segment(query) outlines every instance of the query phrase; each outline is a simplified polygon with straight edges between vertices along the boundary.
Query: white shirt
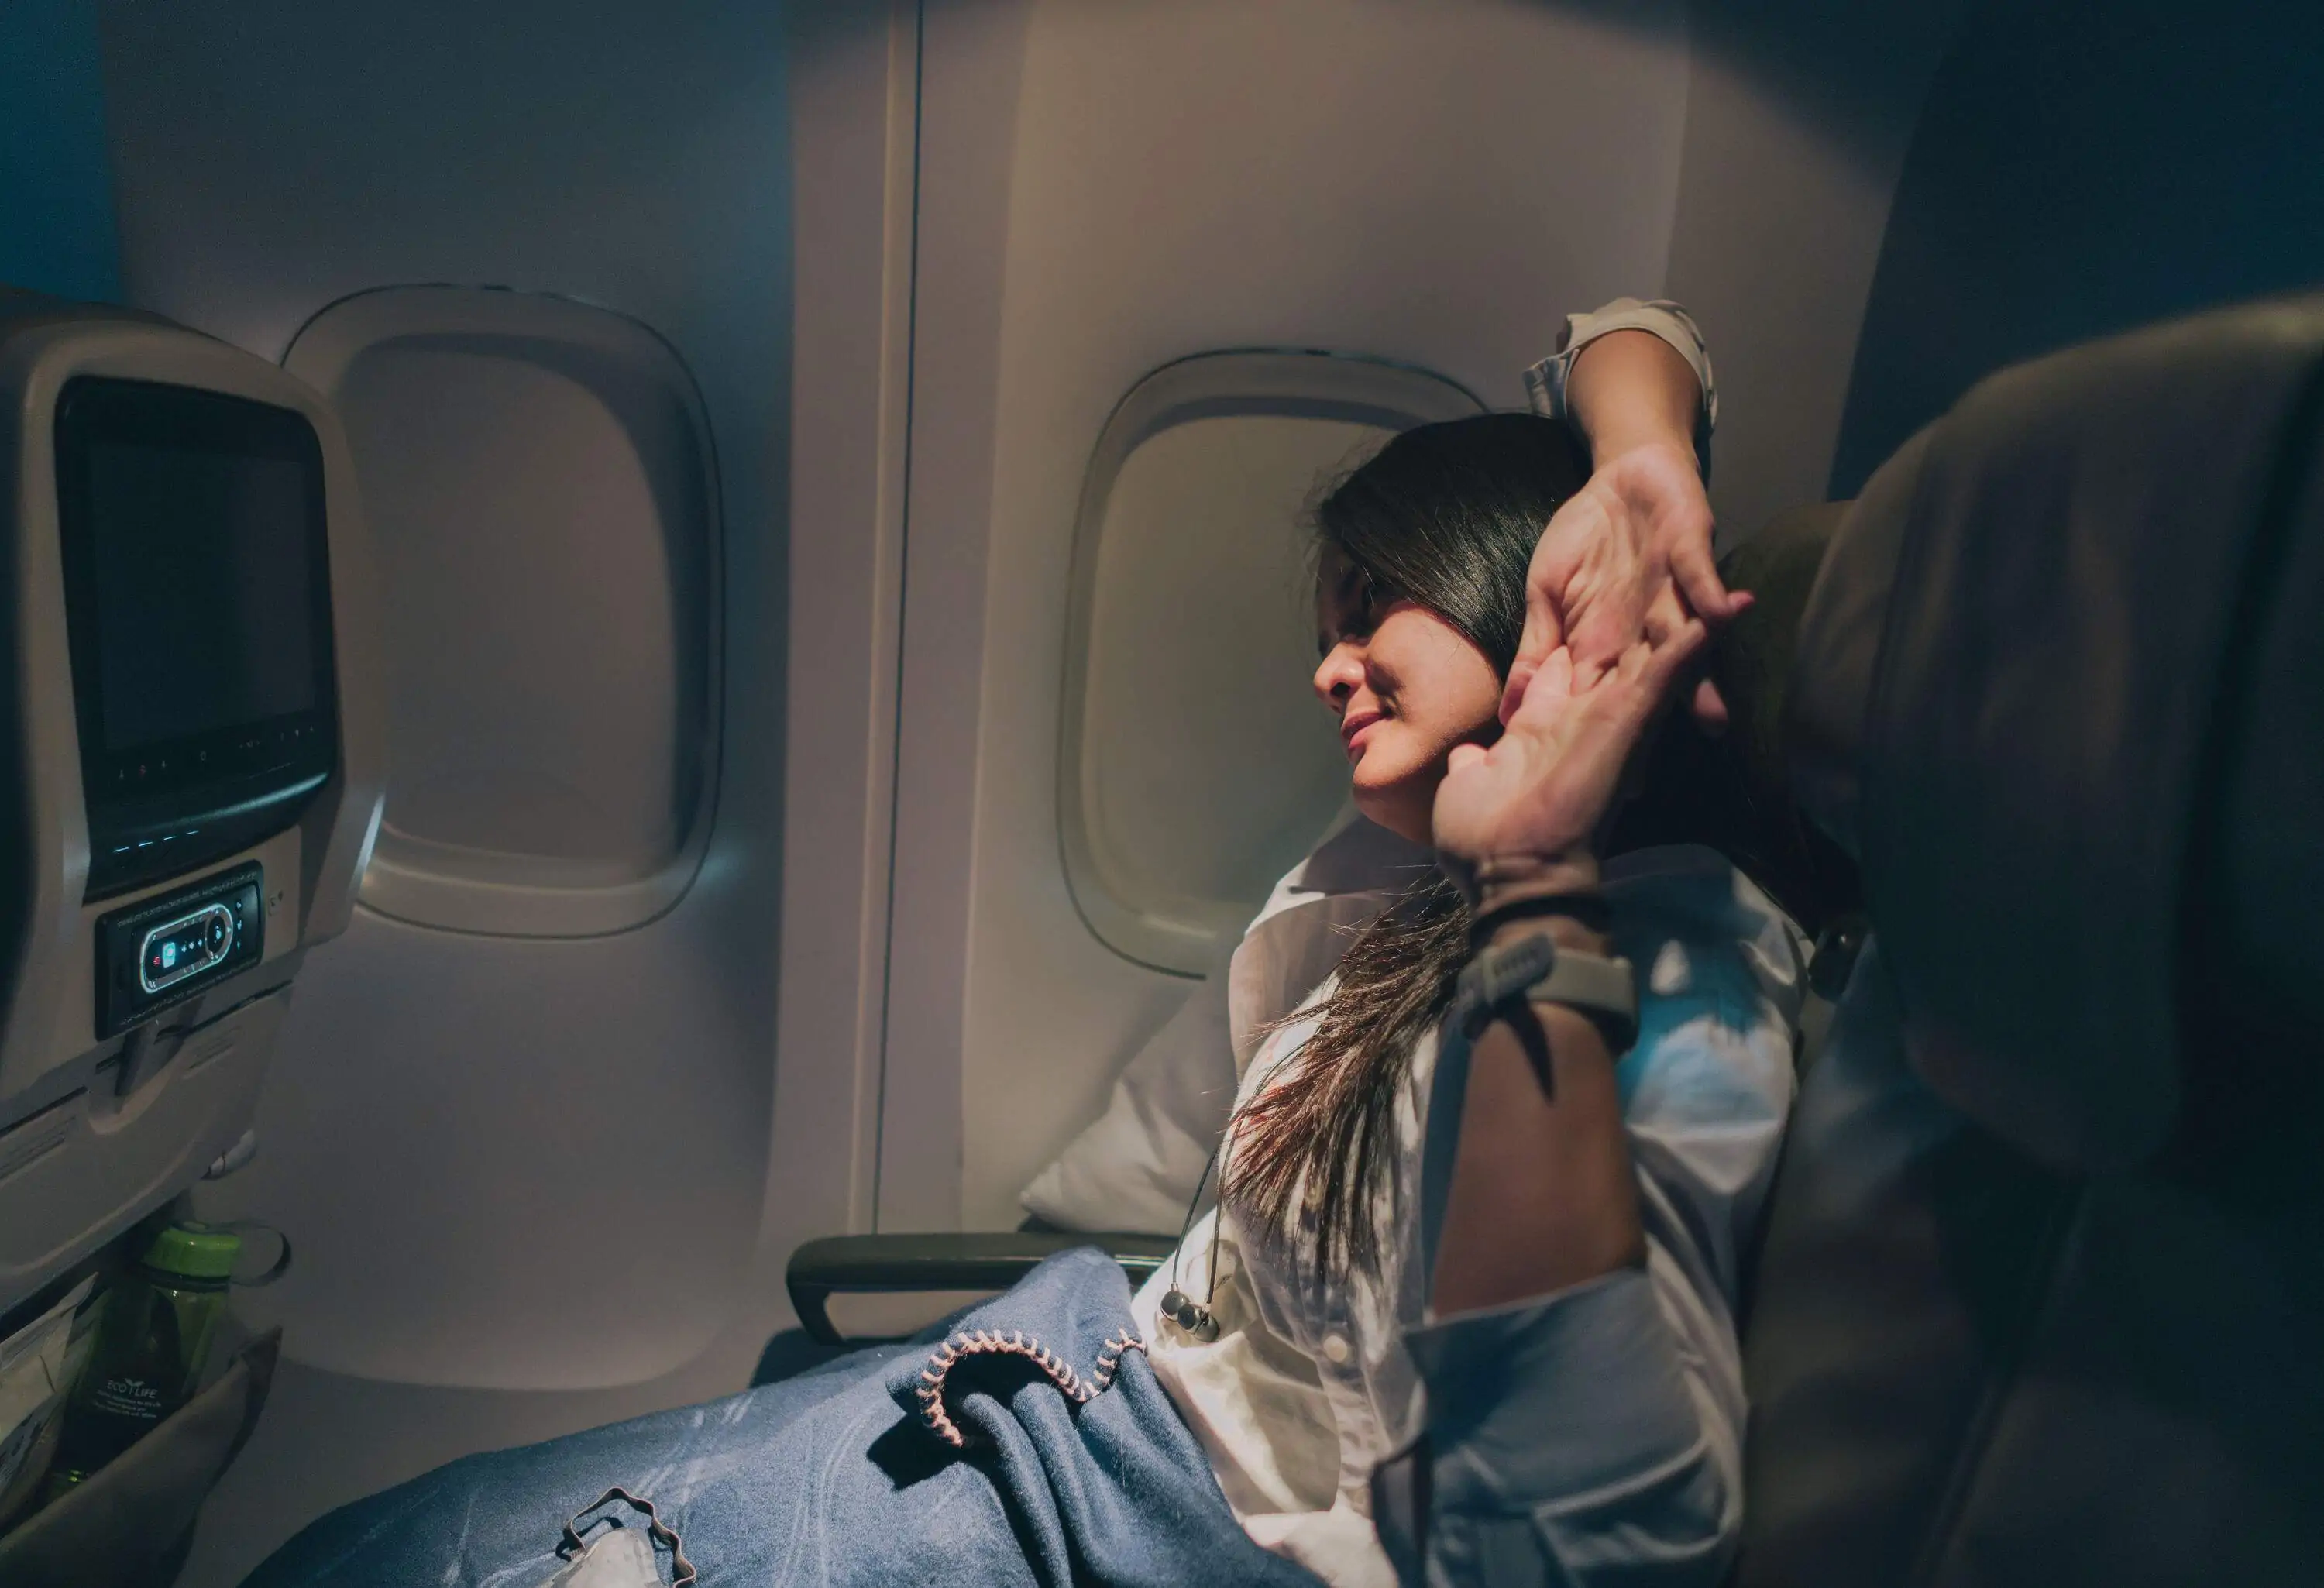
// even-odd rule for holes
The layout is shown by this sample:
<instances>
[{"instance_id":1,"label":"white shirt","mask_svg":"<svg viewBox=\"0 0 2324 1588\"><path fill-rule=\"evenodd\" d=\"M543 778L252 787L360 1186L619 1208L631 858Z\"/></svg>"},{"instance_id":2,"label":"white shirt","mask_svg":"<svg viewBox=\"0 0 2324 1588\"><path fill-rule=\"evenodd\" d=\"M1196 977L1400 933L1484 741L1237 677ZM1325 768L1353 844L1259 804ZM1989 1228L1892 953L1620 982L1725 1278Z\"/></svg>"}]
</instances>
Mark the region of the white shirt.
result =
<instances>
[{"instance_id":1,"label":"white shirt","mask_svg":"<svg viewBox=\"0 0 2324 1588\"><path fill-rule=\"evenodd\" d=\"M1423 1037L1393 1115L1396 1164L1375 1205L1384 1251L1382 1271L1327 1287L1231 1206L1209 1212L1132 1304L1158 1378L1205 1448L1228 1501L1254 1538L1338 1584L1389 1587L1397 1578L1370 1522L1372 1469L1418 1433L1425 1417L1420 1380L1404 1335L1428 1324L1418 1233L1421 1168L1437 1042ZM1654 1293L1671 1328L1710 1456L1738 1493L1744 1404L1733 1316L1740 1256L1771 1173L1792 1092L1793 1039L1803 983L1804 948L1795 929L1757 890L1711 851L1683 847L1624 855L1604 868L1618 948L1640 967L1641 1040L1618 1068L1640 1183ZM1234 956L1227 983L1240 1107L1270 1085L1315 1027L1313 1013L1262 1036L1268 1023L1322 995L1351 928L1379 912L1431 858L1379 828L1360 821L1332 838L1279 885ZM1160 1316L1160 1298L1173 1285L1200 1300L1207 1291L1221 1333L1204 1343Z\"/></svg>"}]
</instances>

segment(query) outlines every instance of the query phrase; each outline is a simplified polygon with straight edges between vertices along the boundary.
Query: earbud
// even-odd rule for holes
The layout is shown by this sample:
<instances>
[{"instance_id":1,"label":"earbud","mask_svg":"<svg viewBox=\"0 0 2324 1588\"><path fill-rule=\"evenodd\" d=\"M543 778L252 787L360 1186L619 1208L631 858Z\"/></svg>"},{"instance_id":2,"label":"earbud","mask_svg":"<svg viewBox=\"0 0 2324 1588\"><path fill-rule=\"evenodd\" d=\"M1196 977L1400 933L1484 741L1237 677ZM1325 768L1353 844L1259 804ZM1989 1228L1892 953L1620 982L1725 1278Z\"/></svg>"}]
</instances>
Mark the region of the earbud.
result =
<instances>
[{"instance_id":1,"label":"earbud","mask_svg":"<svg viewBox=\"0 0 2324 1588\"><path fill-rule=\"evenodd\" d=\"M1220 1334L1219 1324L1209 1307L1195 1302L1182 1291L1174 1288L1166 1293L1161 1302L1161 1309L1164 1315L1200 1342L1208 1343L1215 1341Z\"/></svg>"},{"instance_id":2,"label":"earbud","mask_svg":"<svg viewBox=\"0 0 2324 1588\"><path fill-rule=\"evenodd\" d=\"M1213 1223L1204 1303L1197 1303L1177 1287L1177 1264L1201 1202L1203 1189L1219 1163L1225 1141L1214 1149L1198 1181L1181 1228L1179 1246L1172 1251L1170 1261L1170 1287L1160 1302L1162 1315L1196 1340L1205 1343L1216 1341L1220 1334L1220 1325L1207 1304L1215 1290L1218 1270L1218 1224Z\"/></svg>"}]
</instances>

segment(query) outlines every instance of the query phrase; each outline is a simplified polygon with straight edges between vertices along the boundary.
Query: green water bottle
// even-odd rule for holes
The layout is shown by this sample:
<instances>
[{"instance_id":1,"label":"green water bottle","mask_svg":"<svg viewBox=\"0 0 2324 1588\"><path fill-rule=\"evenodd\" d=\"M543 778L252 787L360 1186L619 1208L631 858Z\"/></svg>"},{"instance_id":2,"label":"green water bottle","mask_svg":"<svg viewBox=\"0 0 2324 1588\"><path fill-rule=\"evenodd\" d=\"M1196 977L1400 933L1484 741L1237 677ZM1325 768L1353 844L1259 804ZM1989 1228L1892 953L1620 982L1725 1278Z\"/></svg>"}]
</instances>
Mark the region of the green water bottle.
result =
<instances>
[{"instance_id":1,"label":"green water bottle","mask_svg":"<svg viewBox=\"0 0 2324 1588\"><path fill-rule=\"evenodd\" d=\"M240 1250L240 1234L182 1222L163 1228L145 1251L136 1270L117 1282L107 1300L95 1350L66 1409L56 1458L42 1498L45 1503L88 1478L178 1409L191 1396L226 1303L228 1278Z\"/></svg>"}]
</instances>

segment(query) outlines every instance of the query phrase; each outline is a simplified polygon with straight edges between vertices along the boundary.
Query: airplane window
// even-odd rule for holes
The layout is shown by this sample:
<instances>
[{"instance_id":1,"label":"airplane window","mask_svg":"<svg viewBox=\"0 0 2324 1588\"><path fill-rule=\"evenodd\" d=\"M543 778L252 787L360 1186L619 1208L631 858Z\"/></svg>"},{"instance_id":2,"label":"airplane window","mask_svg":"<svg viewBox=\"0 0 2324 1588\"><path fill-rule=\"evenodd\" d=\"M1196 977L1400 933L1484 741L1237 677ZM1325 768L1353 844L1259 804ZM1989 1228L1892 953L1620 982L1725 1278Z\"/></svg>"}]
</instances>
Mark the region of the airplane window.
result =
<instances>
[{"instance_id":1,"label":"airplane window","mask_svg":"<svg viewBox=\"0 0 2324 1588\"><path fill-rule=\"evenodd\" d=\"M1277 877L1315 842L1344 808L1344 753L1310 689L1315 657L1305 511L1319 491L1400 428L1480 410L1473 398L1444 380L1401 366L1311 354L1221 354L1179 362L1148 377L1119 407L1094 455L1079 526L1061 759L1062 849L1075 902L1091 928L1115 951L1158 969L1198 974L1218 935L1237 931Z\"/></svg>"},{"instance_id":2,"label":"airplane window","mask_svg":"<svg viewBox=\"0 0 2324 1588\"><path fill-rule=\"evenodd\" d=\"M659 915L691 882L712 789L715 496L707 434L690 380L668 346L643 328L604 310L535 295L431 287L364 294L328 309L303 331L286 363L336 398L346 426L383 581L389 693L389 772L383 827L362 894L366 904L404 919L459 929L559 937L617 930Z\"/></svg>"}]
</instances>

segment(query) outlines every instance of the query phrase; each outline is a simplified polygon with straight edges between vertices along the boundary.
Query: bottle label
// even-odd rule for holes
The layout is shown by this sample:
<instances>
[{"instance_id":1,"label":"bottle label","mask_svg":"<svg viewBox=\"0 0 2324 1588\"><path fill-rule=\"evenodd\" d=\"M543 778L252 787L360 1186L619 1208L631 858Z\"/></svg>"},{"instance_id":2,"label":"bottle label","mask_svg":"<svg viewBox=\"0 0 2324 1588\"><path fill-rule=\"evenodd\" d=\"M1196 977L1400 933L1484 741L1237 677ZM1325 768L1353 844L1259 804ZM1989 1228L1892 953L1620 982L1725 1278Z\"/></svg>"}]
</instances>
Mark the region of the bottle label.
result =
<instances>
[{"instance_id":1,"label":"bottle label","mask_svg":"<svg viewBox=\"0 0 2324 1588\"><path fill-rule=\"evenodd\" d=\"M131 1421L154 1425L161 1420L167 1409L161 1388L142 1378L126 1374L106 1377L88 1398L89 1409Z\"/></svg>"}]
</instances>

